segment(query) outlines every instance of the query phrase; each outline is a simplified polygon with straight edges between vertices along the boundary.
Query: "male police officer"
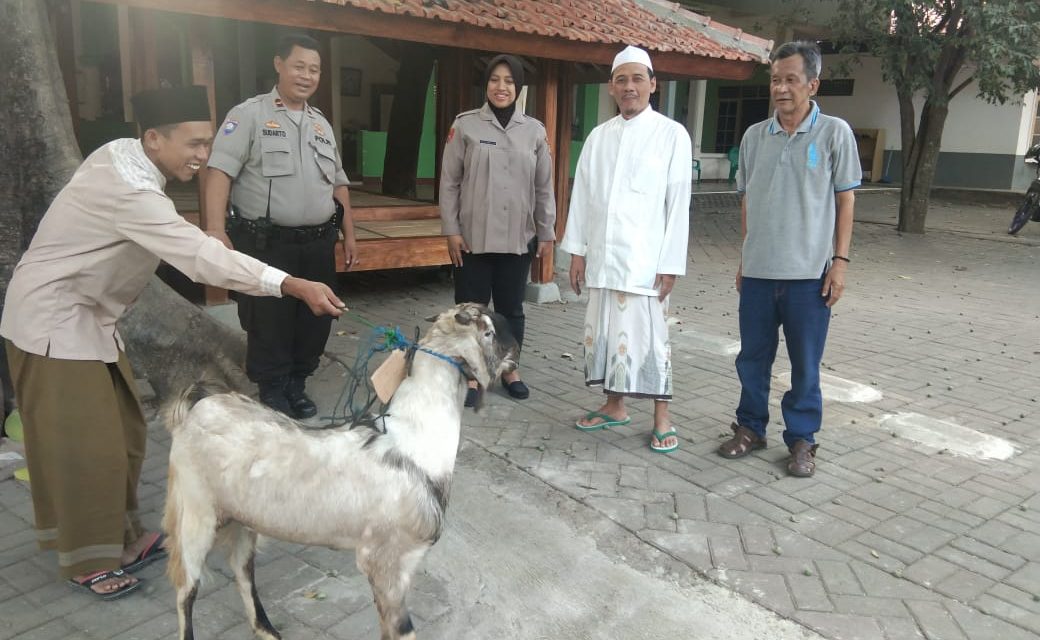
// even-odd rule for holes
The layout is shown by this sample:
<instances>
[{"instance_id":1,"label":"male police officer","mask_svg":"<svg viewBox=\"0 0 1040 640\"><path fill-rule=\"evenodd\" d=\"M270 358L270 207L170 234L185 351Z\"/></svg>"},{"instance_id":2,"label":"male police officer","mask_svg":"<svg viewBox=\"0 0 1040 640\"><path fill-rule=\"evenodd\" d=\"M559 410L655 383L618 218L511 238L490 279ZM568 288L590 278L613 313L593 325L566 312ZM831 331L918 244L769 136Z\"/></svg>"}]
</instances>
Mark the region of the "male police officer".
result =
<instances>
[{"instance_id":1,"label":"male police officer","mask_svg":"<svg viewBox=\"0 0 1040 640\"><path fill-rule=\"evenodd\" d=\"M319 110L306 103L318 87L321 64L317 41L305 35L287 35L280 40L274 60L279 82L271 92L248 100L230 110L213 143L205 192L206 232L241 251L302 277L332 285L335 279L334 247L338 237L334 198L345 210L341 224L346 265L355 263L355 245L346 175L343 171L332 127ZM298 419L316 415L316 406L305 393L305 380L317 367L329 335L331 318L319 317L294 300L238 296L238 308L241 325L248 335L246 370L250 379L258 384L260 401ZM226 232L224 215L230 193L231 213Z\"/></svg>"}]
</instances>

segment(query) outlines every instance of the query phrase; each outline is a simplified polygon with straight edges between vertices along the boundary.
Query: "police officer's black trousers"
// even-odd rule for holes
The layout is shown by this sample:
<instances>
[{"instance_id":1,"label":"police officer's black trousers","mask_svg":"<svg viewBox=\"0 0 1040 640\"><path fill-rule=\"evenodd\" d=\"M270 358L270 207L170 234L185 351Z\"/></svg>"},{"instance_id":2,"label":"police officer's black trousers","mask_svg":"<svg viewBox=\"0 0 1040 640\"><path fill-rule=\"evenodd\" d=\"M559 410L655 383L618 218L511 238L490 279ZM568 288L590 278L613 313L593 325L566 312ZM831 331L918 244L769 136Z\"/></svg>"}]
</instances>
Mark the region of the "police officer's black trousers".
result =
<instances>
[{"instance_id":1,"label":"police officer's black trousers","mask_svg":"<svg viewBox=\"0 0 1040 640\"><path fill-rule=\"evenodd\" d=\"M278 382L291 377L303 378L313 373L317 368L329 336L332 318L328 316L315 316L304 302L292 297L258 297L236 294L240 324L247 333L246 372L250 380L259 384ZM337 234L331 231L323 237L305 242L288 242L277 239L269 239L266 248L257 249L253 234L246 232L230 233L235 248L296 277L321 282L333 287L336 279L334 250Z\"/></svg>"},{"instance_id":2,"label":"police officer's black trousers","mask_svg":"<svg viewBox=\"0 0 1040 640\"><path fill-rule=\"evenodd\" d=\"M463 266L454 268L455 303L472 302L486 305L493 301L494 310L505 317L518 344L522 347L525 330L525 318L523 303L536 242L529 246L529 251L522 255L501 253L463 253Z\"/></svg>"}]
</instances>

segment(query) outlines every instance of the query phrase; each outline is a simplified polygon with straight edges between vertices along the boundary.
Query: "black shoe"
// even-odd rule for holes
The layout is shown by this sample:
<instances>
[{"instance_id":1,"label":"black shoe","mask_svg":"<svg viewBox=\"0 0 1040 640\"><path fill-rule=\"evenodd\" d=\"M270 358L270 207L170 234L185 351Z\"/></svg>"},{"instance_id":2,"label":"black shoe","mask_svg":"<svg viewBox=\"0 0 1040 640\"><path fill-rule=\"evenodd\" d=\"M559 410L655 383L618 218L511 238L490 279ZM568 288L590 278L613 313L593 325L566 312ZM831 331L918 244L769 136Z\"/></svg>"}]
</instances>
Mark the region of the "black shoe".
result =
<instances>
[{"instance_id":1,"label":"black shoe","mask_svg":"<svg viewBox=\"0 0 1040 640\"><path fill-rule=\"evenodd\" d=\"M520 400L526 399L530 396L530 391L526 384L522 380L517 380L507 383L503 377L502 382L503 387L512 398Z\"/></svg>"},{"instance_id":2,"label":"black shoe","mask_svg":"<svg viewBox=\"0 0 1040 640\"><path fill-rule=\"evenodd\" d=\"M286 396L286 379L277 379L275 380L262 382L258 383L259 391L259 399L261 403L269 407L286 415L292 416L293 414L288 398Z\"/></svg>"},{"instance_id":3,"label":"black shoe","mask_svg":"<svg viewBox=\"0 0 1040 640\"><path fill-rule=\"evenodd\" d=\"M469 408L475 407L477 402L478 396L478 388L467 388L467 391L464 402L464 407Z\"/></svg>"},{"instance_id":4,"label":"black shoe","mask_svg":"<svg viewBox=\"0 0 1040 640\"><path fill-rule=\"evenodd\" d=\"M285 396L291 411L290 415L298 419L304 419L312 417L317 414L317 409L316 405L310 397L305 393L305 378L292 377L289 381L285 389Z\"/></svg>"}]
</instances>

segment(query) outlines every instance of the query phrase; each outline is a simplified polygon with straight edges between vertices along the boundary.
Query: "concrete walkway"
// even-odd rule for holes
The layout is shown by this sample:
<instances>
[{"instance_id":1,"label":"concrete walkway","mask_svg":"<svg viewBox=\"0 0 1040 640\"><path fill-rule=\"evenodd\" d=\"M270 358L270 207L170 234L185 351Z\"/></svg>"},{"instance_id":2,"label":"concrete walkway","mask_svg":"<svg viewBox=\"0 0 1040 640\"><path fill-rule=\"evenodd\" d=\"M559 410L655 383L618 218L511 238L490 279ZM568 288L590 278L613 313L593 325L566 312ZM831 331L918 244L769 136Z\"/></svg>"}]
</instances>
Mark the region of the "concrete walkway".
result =
<instances>
[{"instance_id":1,"label":"concrete walkway","mask_svg":"<svg viewBox=\"0 0 1040 640\"><path fill-rule=\"evenodd\" d=\"M827 404L817 477L804 481L784 476L778 402L788 364L783 354L777 362L770 447L740 461L724 461L713 451L727 431L739 391L732 363L739 341L732 277L739 254L739 222L732 195L697 195L688 276L679 281L673 302L673 351L676 395L673 408L682 450L666 457L649 452L649 402L631 403L632 426L591 435L575 431L572 420L603 398L582 385L580 330L585 305L579 301L530 307L523 371L533 397L516 403L495 389L482 414L467 413L446 534L430 554L410 595L420 638L646 638L1021 639L1040 637L1040 424L1036 409L1040 396L1040 224L1029 224L1016 240L1002 234L1013 210L960 197L935 200L925 237L899 236L892 225L897 193L860 193L847 294L835 310L825 362ZM158 567L146 569L147 590L118 602L102 604L55 581L53 556L35 551L27 489L9 478L0 482L0 638L168 638L176 629L172 594ZM260 560L259 587L286 638L374 638L376 619L366 584L353 567L353 555L272 542ZM401 326L406 332L451 303L451 285L434 271L349 275L342 284L350 306L369 321ZM221 557L213 557L214 575L197 606L198 638L250 638ZM326 414L331 412L367 327L349 317L335 324L327 361L312 386ZM166 434L154 424L141 492L148 522L157 523L165 479Z\"/></svg>"}]
</instances>

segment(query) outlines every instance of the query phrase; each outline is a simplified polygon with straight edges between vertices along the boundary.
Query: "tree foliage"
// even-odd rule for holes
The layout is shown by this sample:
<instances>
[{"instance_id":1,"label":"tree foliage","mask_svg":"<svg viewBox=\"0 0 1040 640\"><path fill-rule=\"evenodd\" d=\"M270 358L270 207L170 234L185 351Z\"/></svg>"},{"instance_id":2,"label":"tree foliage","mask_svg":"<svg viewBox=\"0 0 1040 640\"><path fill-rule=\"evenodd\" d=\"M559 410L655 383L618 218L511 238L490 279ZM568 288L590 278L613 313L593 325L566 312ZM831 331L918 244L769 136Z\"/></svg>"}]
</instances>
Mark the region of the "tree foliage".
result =
<instances>
[{"instance_id":1,"label":"tree foliage","mask_svg":"<svg viewBox=\"0 0 1040 640\"><path fill-rule=\"evenodd\" d=\"M1035 0L949 0L926 2L915 0L840 0L839 16L834 23L834 39L846 44L846 50L855 53L866 52L881 60L884 78L900 89L916 93L920 92L937 101L948 101L976 81L979 99L1002 104L1040 86L1040 3Z\"/></svg>"},{"instance_id":2,"label":"tree foliage","mask_svg":"<svg viewBox=\"0 0 1040 640\"><path fill-rule=\"evenodd\" d=\"M1020 100L1024 94L1040 87L1040 0L838 0L839 12L832 25L833 37L854 62L865 54L879 59L884 79L895 87L900 109L904 193L900 213L900 230L923 233L928 197L934 177L942 133L951 100L974 85L978 98L994 104ZM924 98L919 114L914 99Z\"/></svg>"}]
</instances>

